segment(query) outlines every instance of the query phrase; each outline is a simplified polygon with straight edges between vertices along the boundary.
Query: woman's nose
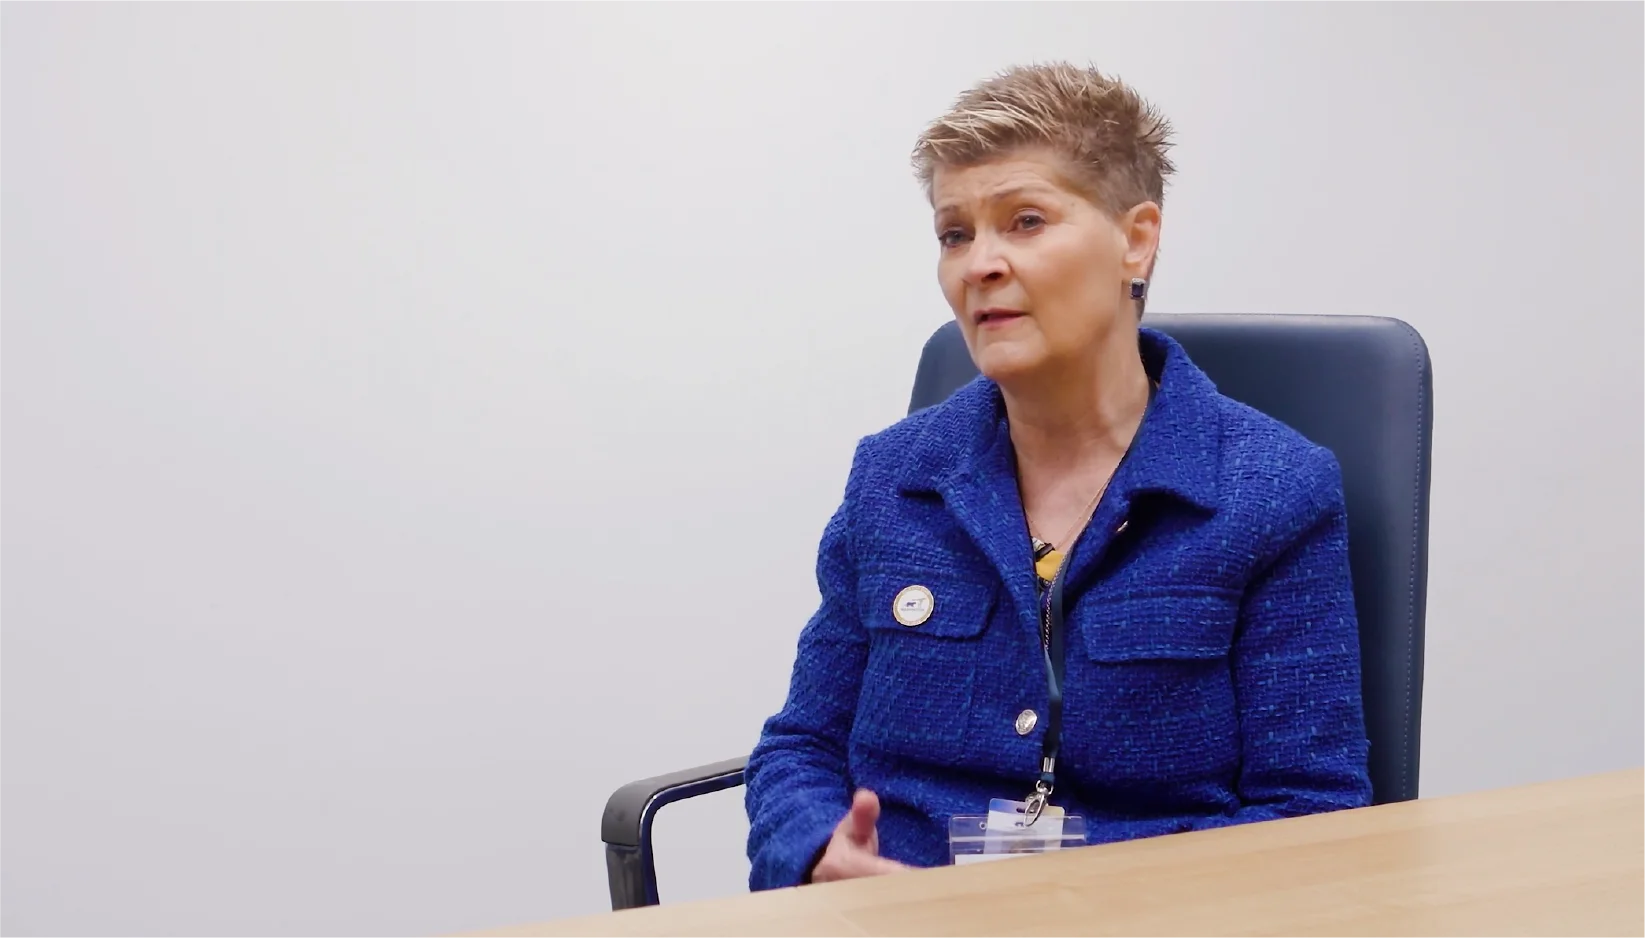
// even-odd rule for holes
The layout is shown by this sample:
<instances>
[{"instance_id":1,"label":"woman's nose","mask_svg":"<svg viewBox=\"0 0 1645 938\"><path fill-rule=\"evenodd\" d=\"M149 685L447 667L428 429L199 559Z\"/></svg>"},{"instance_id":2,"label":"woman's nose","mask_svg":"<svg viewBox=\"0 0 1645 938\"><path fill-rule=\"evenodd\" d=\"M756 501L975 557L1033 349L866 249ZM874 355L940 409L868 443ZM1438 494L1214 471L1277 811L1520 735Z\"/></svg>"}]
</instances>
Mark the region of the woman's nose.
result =
<instances>
[{"instance_id":1,"label":"woman's nose","mask_svg":"<svg viewBox=\"0 0 1645 938\"><path fill-rule=\"evenodd\" d=\"M990 237L978 237L972 243L966 261L965 279L970 285L979 286L995 282L1005 277L1009 269L997 241Z\"/></svg>"}]
</instances>

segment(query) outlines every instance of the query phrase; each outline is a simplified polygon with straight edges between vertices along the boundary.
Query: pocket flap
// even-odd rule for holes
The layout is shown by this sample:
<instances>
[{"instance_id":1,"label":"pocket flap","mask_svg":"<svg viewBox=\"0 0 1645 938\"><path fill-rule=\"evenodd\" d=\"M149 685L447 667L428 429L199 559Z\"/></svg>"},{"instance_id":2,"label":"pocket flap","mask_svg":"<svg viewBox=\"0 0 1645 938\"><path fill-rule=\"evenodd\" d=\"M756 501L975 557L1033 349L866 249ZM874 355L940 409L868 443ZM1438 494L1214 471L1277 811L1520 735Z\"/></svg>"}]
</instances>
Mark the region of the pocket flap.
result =
<instances>
[{"instance_id":1,"label":"pocket flap","mask_svg":"<svg viewBox=\"0 0 1645 938\"><path fill-rule=\"evenodd\" d=\"M1181 591L1096 599L1082 619L1084 638L1089 657L1099 663L1156 660L1210 660L1229 656L1241 596L1224 591Z\"/></svg>"},{"instance_id":2,"label":"pocket flap","mask_svg":"<svg viewBox=\"0 0 1645 938\"><path fill-rule=\"evenodd\" d=\"M973 638L981 634L992 616L997 596L997 586L991 583L970 581L951 576L912 575L875 575L864 577L859 587L860 615L866 628L953 639Z\"/></svg>"}]
</instances>

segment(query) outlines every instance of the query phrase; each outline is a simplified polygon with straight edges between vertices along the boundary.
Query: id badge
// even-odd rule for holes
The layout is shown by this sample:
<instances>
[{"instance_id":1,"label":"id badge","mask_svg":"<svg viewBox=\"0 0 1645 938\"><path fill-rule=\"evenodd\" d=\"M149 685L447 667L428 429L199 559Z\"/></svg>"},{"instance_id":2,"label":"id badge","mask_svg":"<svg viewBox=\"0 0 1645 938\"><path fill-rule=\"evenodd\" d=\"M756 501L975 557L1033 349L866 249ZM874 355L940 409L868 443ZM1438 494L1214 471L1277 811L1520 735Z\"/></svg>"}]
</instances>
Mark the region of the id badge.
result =
<instances>
[{"instance_id":1,"label":"id badge","mask_svg":"<svg viewBox=\"0 0 1645 938\"><path fill-rule=\"evenodd\" d=\"M1084 818L1065 814L1060 807L1046 806L1037 820L1030 824L1026 823L1027 803L993 798L987 815L954 816L950 821L950 847L951 863L958 865L1036 854L1086 845Z\"/></svg>"}]
</instances>

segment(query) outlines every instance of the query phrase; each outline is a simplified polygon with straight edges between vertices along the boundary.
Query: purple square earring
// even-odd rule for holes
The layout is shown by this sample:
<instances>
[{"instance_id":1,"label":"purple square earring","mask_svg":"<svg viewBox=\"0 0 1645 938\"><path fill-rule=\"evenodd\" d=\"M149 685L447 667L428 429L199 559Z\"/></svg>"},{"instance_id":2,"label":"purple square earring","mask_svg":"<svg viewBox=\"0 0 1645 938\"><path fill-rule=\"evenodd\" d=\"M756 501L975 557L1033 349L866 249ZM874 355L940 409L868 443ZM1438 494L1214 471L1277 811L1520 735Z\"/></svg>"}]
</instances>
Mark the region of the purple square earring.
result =
<instances>
[{"instance_id":1,"label":"purple square earring","mask_svg":"<svg viewBox=\"0 0 1645 938\"><path fill-rule=\"evenodd\" d=\"M1140 278L1133 278L1130 282L1130 297L1134 300L1141 300L1145 297L1147 284L1147 280Z\"/></svg>"}]
</instances>

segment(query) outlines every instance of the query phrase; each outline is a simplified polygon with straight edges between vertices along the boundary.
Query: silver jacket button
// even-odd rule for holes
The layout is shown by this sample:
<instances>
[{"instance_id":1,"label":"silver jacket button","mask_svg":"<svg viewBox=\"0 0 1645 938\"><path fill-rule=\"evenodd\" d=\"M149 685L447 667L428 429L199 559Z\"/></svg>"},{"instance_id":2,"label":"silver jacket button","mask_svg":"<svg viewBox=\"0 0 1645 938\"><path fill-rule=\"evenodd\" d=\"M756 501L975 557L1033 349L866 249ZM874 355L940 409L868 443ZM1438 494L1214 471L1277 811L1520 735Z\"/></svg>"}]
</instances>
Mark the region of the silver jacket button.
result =
<instances>
[{"instance_id":1,"label":"silver jacket button","mask_svg":"<svg viewBox=\"0 0 1645 938\"><path fill-rule=\"evenodd\" d=\"M1015 730L1019 736L1025 736L1031 733L1037 724L1037 714L1031 709L1024 709L1017 717L1015 721Z\"/></svg>"}]
</instances>

